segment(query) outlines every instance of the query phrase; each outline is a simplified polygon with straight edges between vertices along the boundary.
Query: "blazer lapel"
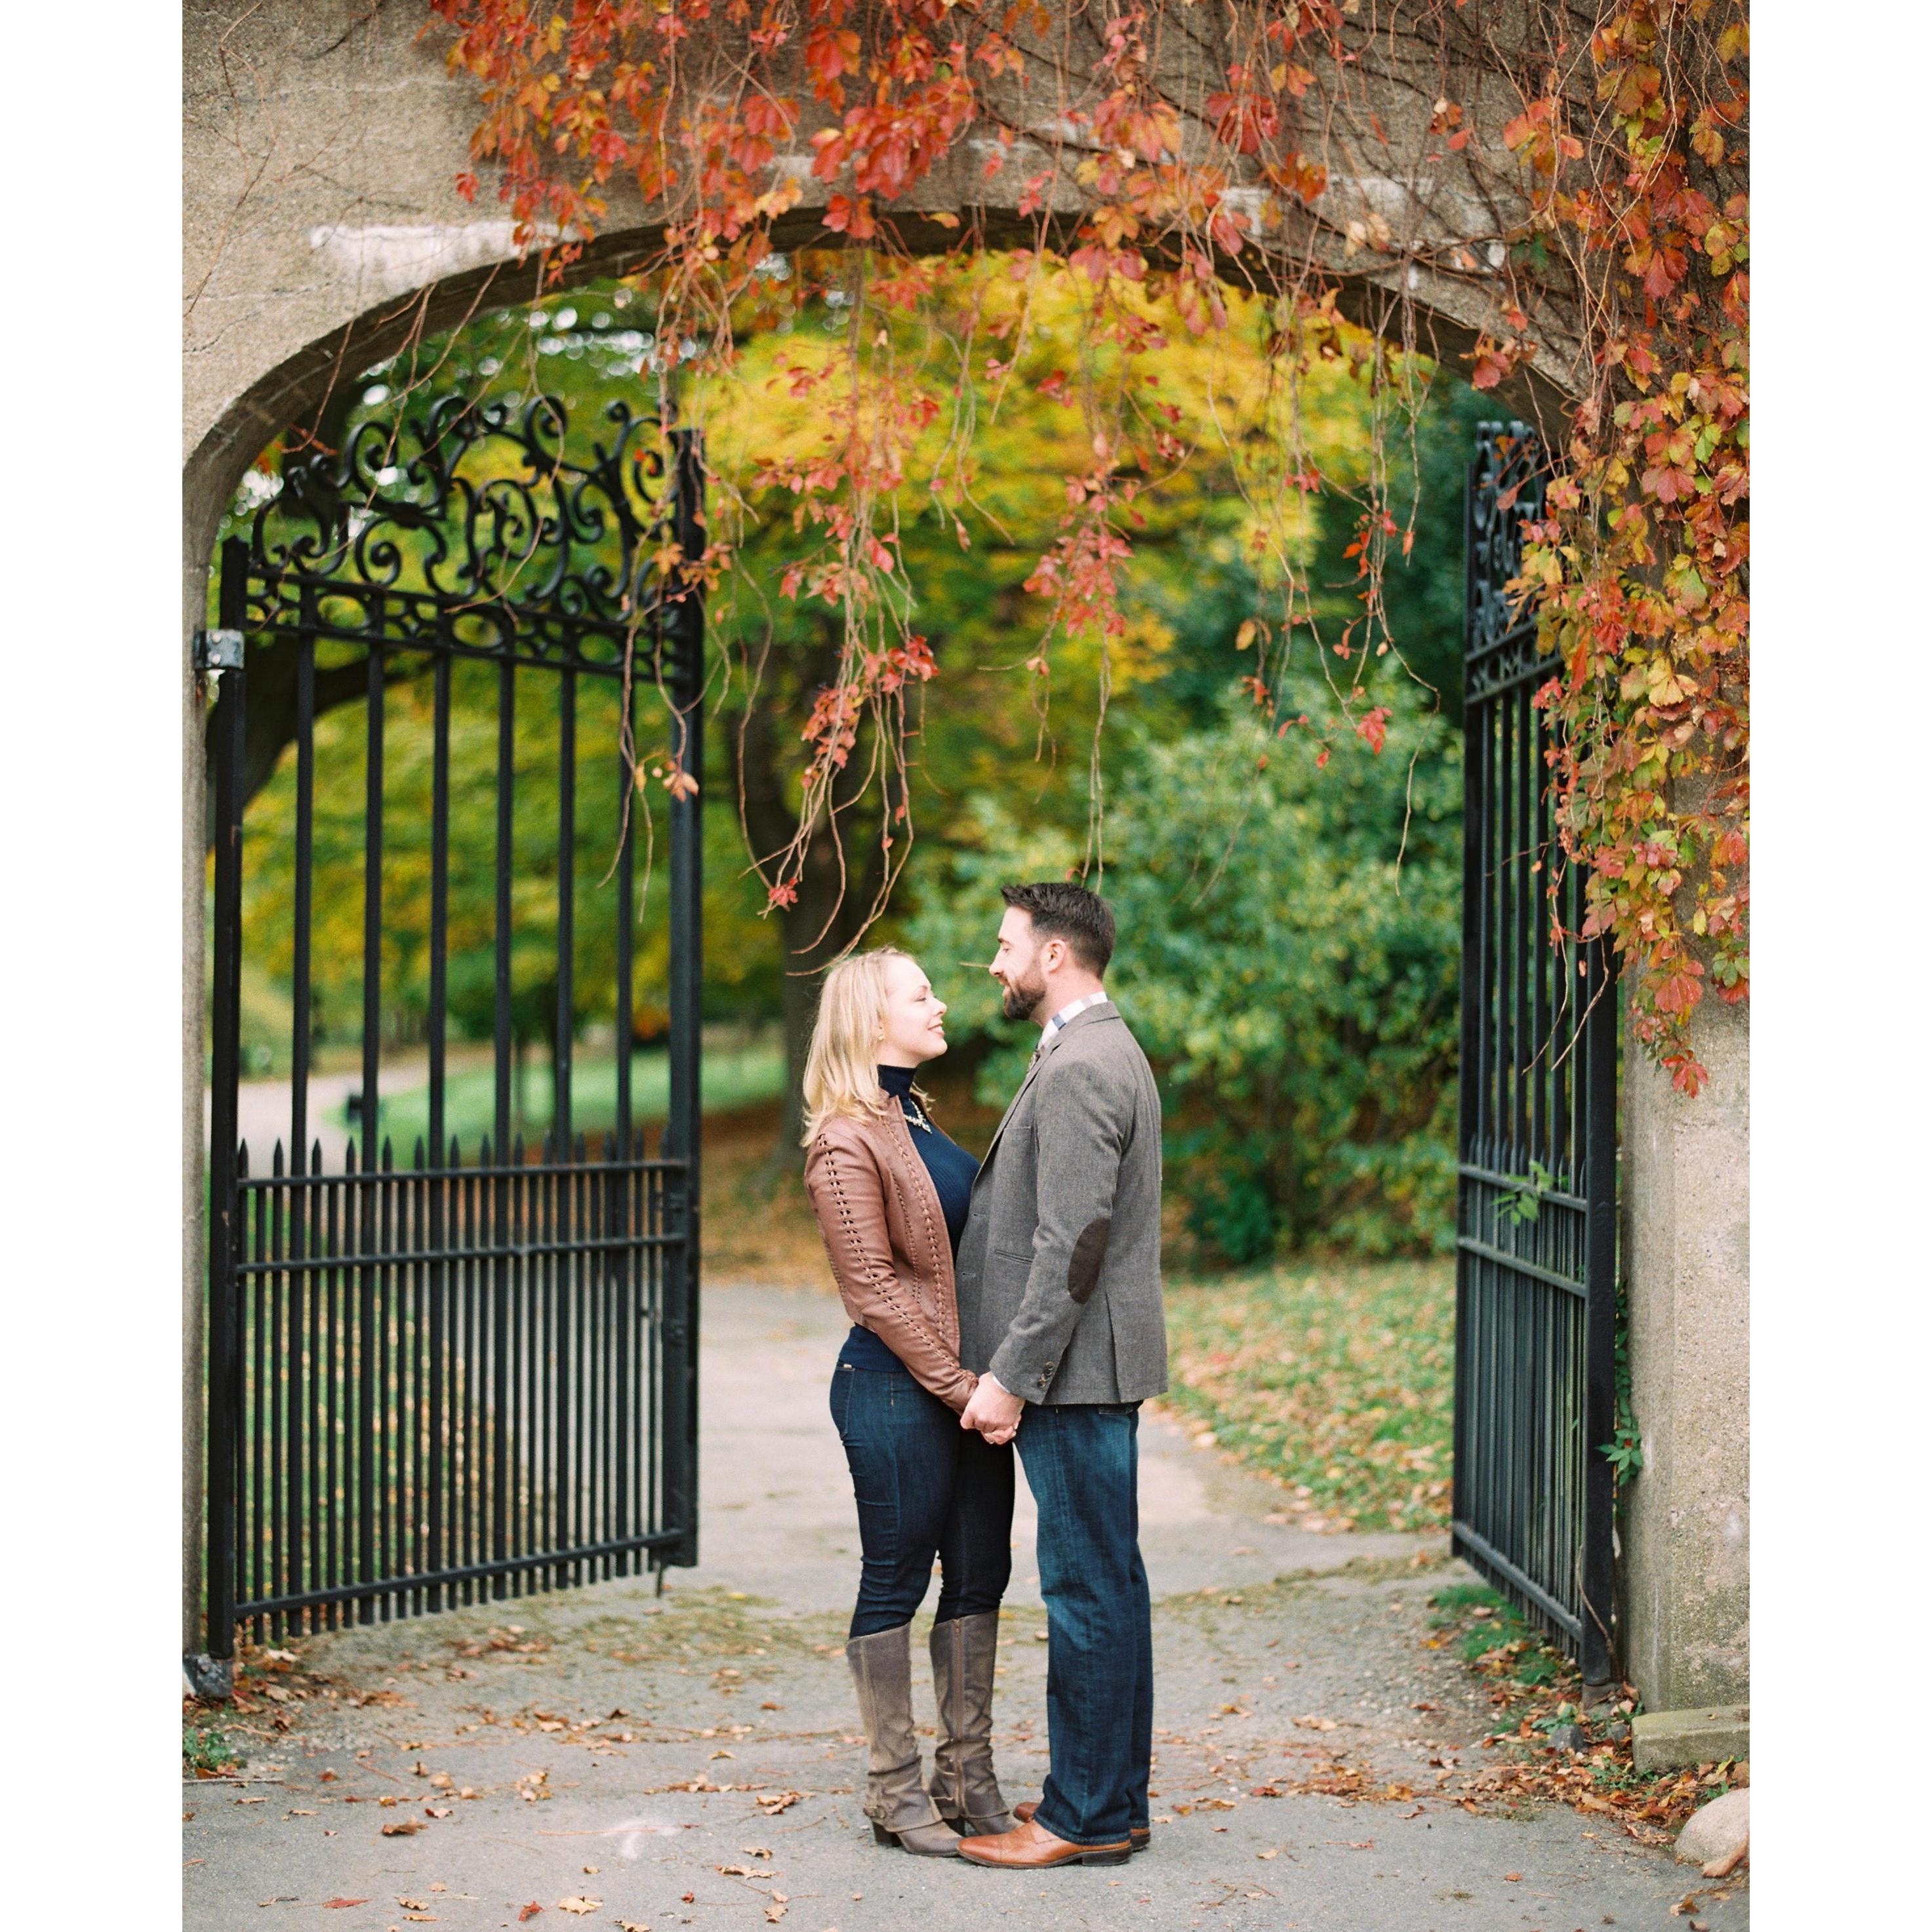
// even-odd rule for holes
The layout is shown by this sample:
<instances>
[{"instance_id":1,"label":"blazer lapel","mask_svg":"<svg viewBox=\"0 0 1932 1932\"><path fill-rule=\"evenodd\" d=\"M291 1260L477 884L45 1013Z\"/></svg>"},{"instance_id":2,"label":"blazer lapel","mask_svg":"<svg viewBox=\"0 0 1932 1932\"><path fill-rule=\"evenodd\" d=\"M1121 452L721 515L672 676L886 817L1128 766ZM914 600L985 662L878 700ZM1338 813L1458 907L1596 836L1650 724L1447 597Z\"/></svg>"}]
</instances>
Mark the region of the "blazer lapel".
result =
<instances>
[{"instance_id":1,"label":"blazer lapel","mask_svg":"<svg viewBox=\"0 0 1932 1932\"><path fill-rule=\"evenodd\" d=\"M1070 1030L1088 1022L1117 1016L1118 1010L1110 1000L1103 1001L1078 1015L1063 1027L1046 1036L1032 1059L1025 1076L1002 1118L988 1147L979 1171L982 1177L990 1168L995 1149L1037 1073Z\"/></svg>"}]
</instances>

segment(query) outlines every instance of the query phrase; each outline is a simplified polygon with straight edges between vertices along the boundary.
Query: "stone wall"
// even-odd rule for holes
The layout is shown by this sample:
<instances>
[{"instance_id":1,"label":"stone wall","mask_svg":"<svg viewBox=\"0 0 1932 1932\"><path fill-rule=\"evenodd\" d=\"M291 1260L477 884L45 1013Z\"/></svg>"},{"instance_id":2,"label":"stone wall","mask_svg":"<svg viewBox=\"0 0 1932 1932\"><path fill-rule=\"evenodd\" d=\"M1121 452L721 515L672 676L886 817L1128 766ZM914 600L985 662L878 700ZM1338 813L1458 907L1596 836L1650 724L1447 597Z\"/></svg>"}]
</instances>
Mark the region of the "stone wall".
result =
<instances>
[{"instance_id":1,"label":"stone wall","mask_svg":"<svg viewBox=\"0 0 1932 1932\"><path fill-rule=\"evenodd\" d=\"M1625 1496L1621 1573L1625 1670L1652 1709L1748 1704L1749 1572L1749 1029L1746 1011L1712 1001L1700 1010L1697 1043L1714 1084L1696 1100L1684 1099L1631 1043L1624 1060L1623 1191L1633 1407L1642 1439L1644 1468Z\"/></svg>"}]
</instances>

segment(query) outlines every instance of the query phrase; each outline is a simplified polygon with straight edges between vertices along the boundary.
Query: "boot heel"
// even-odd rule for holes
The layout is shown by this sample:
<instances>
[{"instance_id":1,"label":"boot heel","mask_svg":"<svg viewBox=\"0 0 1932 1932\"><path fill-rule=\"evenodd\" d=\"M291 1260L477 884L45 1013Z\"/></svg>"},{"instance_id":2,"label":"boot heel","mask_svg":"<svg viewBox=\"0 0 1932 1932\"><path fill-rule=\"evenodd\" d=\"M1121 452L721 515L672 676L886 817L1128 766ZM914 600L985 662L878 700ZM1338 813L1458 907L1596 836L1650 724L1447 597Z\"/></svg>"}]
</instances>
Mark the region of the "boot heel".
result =
<instances>
[{"instance_id":1,"label":"boot heel","mask_svg":"<svg viewBox=\"0 0 1932 1932\"><path fill-rule=\"evenodd\" d=\"M901 1848L898 1838L875 1820L872 1827L875 1844L881 1847Z\"/></svg>"},{"instance_id":2,"label":"boot heel","mask_svg":"<svg viewBox=\"0 0 1932 1932\"><path fill-rule=\"evenodd\" d=\"M1131 1849L1086 1852L1077 1862L1084 1865L1117 1865L1127 1863L1131 1856Z\"/></svg>"}]
</instances>

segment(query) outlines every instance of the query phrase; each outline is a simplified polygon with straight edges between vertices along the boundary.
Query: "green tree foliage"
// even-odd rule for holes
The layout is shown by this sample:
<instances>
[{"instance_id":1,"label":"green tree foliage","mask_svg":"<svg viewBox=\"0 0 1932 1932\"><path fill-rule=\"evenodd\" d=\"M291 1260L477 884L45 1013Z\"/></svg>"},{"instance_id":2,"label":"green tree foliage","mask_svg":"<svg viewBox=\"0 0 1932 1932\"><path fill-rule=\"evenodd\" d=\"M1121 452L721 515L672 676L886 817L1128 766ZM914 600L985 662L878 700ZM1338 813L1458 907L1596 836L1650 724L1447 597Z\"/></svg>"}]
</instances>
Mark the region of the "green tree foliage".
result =
<instances>
[{"instance_id":1,"label":"green tree foliage","mask_svg":"<svg viewBox=\"0 0 1932 1932\"><path fill-rule=\"evenodd\" d=\"M1103 887L1121 935L1108 983L1158 1068L1163 1090L1170 1189L1185 1202L1187 1228L1206 1252L1238 1262L1315 1245L1378 1255L1438 1247L1446 1241L1453 1198L1461 770L1458 736L1417 696L1402 698L1381 754L1351 736L1319 767L1305 748L1264 737L1240 710L1169 740L1137 730L1122 754L1109 799ZM981 1074L986 1098L1010 1092L1032 1042L1031 1029L1000 1022L991 980L954 963L989 957L1002 880L1062 874L1078 850L1070 830L1027 824L1011 804L982 799L974 816L978 842L925 887L907 936L954 1007L955 1035L998 1042Z\"/></svg>"},{"instance_id":2,"label":"green tree foliage","mask_svg":"<svg viewBox=\"0 0 1932 1932\"><path fill-rule=\"evenodd\" d=\"M713 1016L784 1017L797 1061L820 967L859 930L883 876L882 813L908 808L913 854L876 938L910 935L956 1009L956 1034L992 1098L1008 1087L1030 1044L1000 1025L984 974L1001 879L1057 874L1094 860L1126 933L1116 978L1164 1078L1175 1180L1203 1249L1239 1260L1313 1243L1382 1252L1439 1244L1451 1195L1463 464L1481 402L1460 384L1435 380L1414 422L1414 463L1372 475L1368 419L1394 406L1340 361L1305 388L1294 430L1304 455L1340 488L1311 494L1298 526L1260 528L1245 492L1254 469L1281 459L1261 344L1173 342L1154 362L1164 419L1185 437L1216 414L1250 422L1253 434L1142 493L1108 664L1113 704L1100 724L1095 637L1058 637L1048 676L1034 665L1045 603L1025 583L1056 529L1081 420L1070 390L1094 379L1048 309L1014 368L996 376L955 352L964 317L1016 299L1003 286L939 290L923 336L900 316L884 318L936 386L966 380L978 398L970 448L921 448L897 496L896 544L913 601L903 620L928 639L940 673L916 710L902 794L854 782L842 796L842 843L819 827L797 904L770 907L759 870L796 821L800 729L838 661L840 610L782 587L817 542L772 466L814 448L824 428L821 388L796 386L841 353L854 298L801 269L796 304L704 399L716 539L738 550L710 602L705 1000ZM348 386L308 432L334 448L363 416L452 389L499 398L555 394L584 436L614 399L648 410L659 398L648 301L616 286L483 316ZM347 694L317 723L315 998L324 1039L352 1042L360 1027L364 718L352 652L323 647L318 668ZM431 688L398 655L386 702L383 1011L394 1040L419 1038L427 1006ZM496 692L490 666L459 664L454 679L449 986L453 1028L487 1037L494 983ZM523 675L516 721L514 1018L520 1041L548 1042L554 1028L557 794L554 679ZM285 996L291 973L294 762L265 660L277 647L250 645L250 719L265 784L248 812L246 911L258 1032L264 975ZM578 680L576 1025L610 1018L618 788L613 694ZM635 933L643 1030L662 1021L664 950L662 788L651 788L644 820L658 854ZM1291 566L1302 617L1270 659L1274 728L1239 686L1258 667L1249 620ZM1352 544L1370 502L1394 524L1378 616L1364 611ZM232 530L272 488L272 456L238 502ZM655 693L639 698L640 746L652 749ZM876 748L868 724L854 752L856 772Z\"/></svg>"}]
</instances>

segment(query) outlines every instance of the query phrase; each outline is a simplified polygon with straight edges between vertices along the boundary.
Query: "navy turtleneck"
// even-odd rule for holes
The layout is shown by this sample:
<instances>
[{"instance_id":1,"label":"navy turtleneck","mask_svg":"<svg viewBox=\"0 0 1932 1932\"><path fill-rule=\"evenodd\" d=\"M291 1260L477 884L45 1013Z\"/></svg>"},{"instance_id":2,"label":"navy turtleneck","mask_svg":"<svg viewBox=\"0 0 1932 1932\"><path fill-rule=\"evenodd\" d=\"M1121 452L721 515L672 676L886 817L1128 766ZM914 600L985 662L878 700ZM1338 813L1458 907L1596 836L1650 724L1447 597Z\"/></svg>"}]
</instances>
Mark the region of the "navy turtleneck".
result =
<instances>
[{"instance_id":1,"label":"navy turtleneck","mask_svg":"<svg viewBox=\"0 0 1932 1932\"><path fill-rule=\"evenodd\" d=\"M898 1102L907 1120L912 1141L933 1182L946 1224L951 1247L956 1259L967 1219L972 1187L979 1169L976 1160L932 1123L912 1094L915 1070L880 1065L875 1071L880 1088Z\"/></svg>"}]
</instances>

